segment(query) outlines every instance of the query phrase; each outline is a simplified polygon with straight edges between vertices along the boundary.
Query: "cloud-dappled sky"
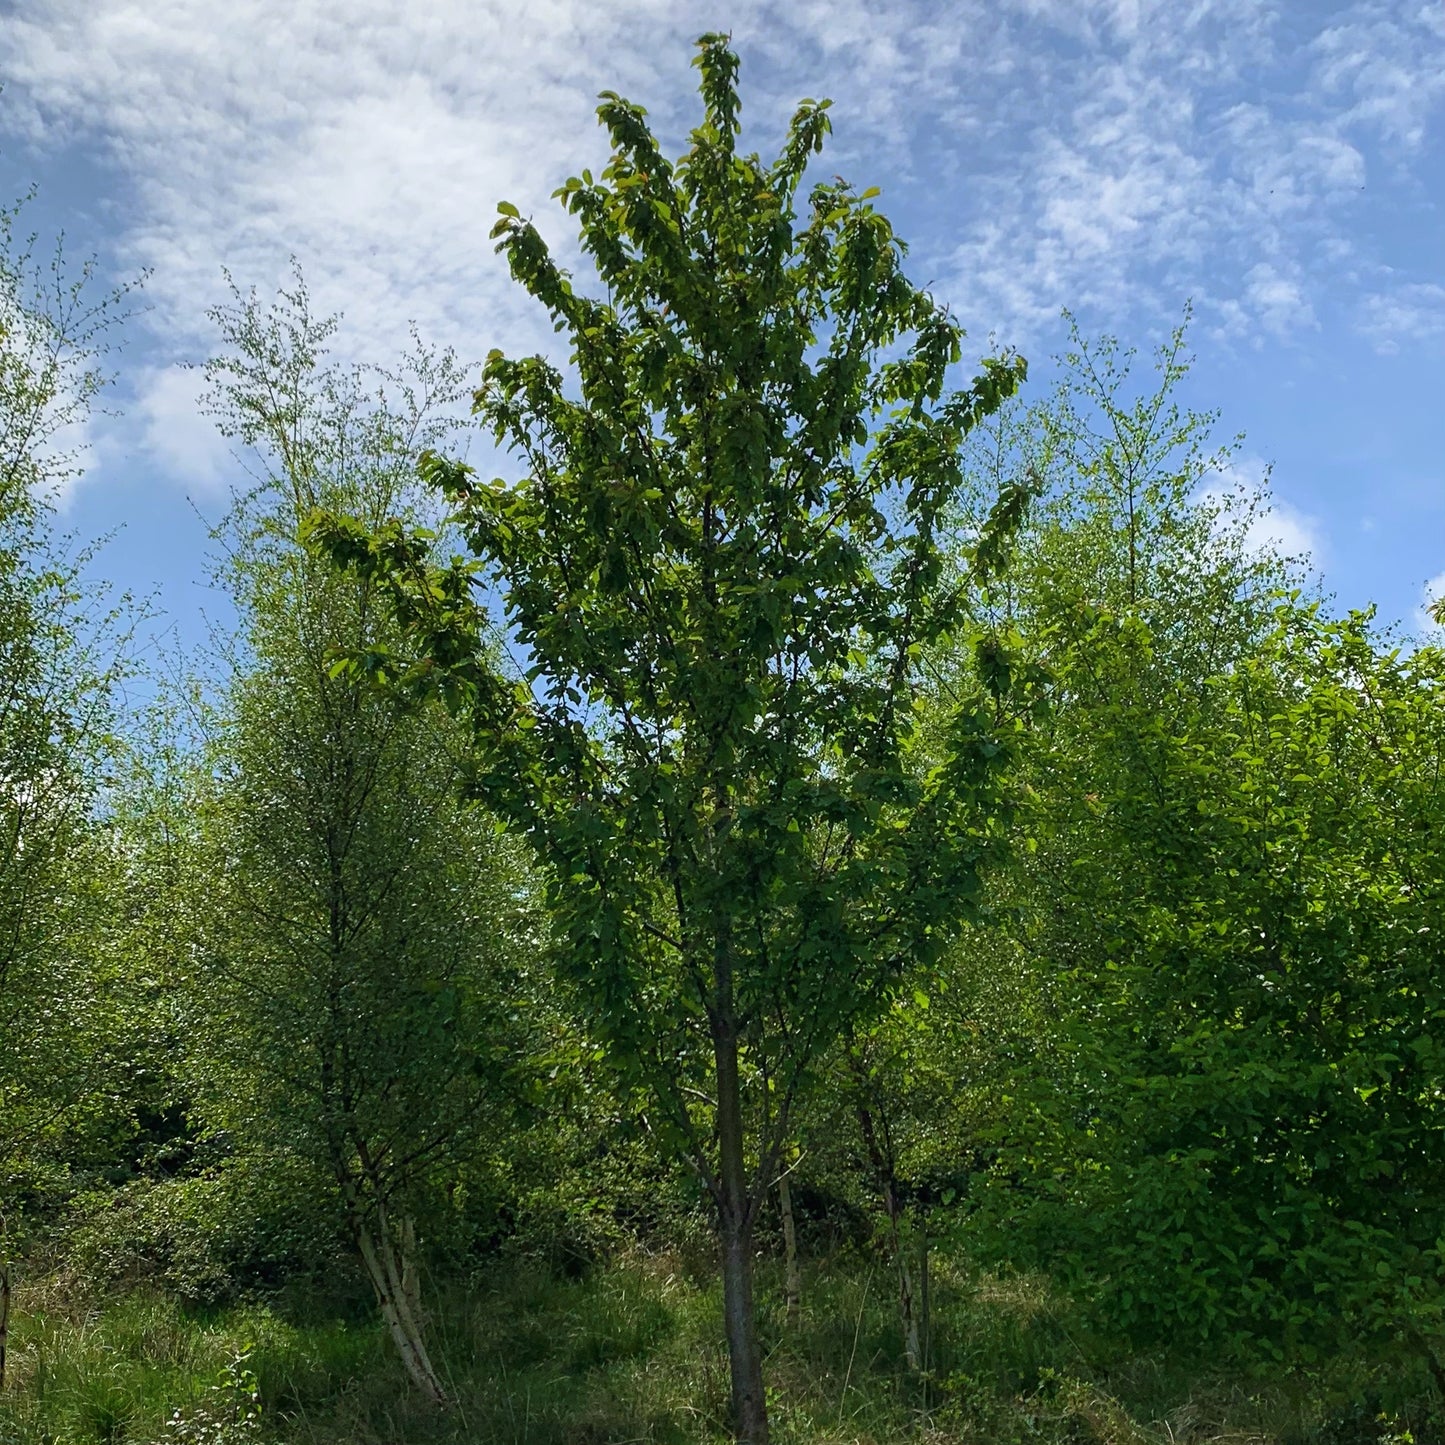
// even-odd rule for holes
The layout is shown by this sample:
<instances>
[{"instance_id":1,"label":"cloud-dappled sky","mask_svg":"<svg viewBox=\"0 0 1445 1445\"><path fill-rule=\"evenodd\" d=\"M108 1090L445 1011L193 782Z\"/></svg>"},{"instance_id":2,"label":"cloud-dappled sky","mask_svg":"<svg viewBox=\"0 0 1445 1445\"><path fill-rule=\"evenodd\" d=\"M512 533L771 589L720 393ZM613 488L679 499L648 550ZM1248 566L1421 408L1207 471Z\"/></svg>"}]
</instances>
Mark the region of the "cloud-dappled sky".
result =
<instances>
[{"instance_id":1,"label":"cloud-dappled sky","mask_svg":"<svg viewBox=\"0 0 1445 1445\"><path fill-rule=\"evenodd\" d=\"M769 151L801 96L832 96L835 132L823 166L885 193L880 203L912 246L910 272L950 302L973 336L1014 342L1044 376L1068 305L1088 332L1109 331L1147 351L1193 302L1191 403L1222 412L1221 437L1246 431L1241 469L1273 468L1278 535L1310 545L1341 606L1373 601L1412 627L1428 580L1439 588L1445 541L1445 0L1021 0L662 3L658 0L347 0L13 0L0 21L0 185L11 194L40 183L32 217L118 278L149 269L145 308L128 323L113 417L96 422L92 468L68 501L68 522L86 534L125 524L106 565L124 584L161 594L188 634L204 532L185 499L214 514L234 463L195 408L195 378L179 365L204 356L212 338L205 311L225 294L220 269L269 291L297 256L320 308L345 311L344 348L382 362L405 343L407 322L465 355L551 345L551 329L508 280L486 237L499 199L515 201L566 255L573 239L550 191L607 152L593 115L597 90L614 89L646 105L671 147L679 149L695 113L691 42L702 30L729 29L741 54L746 145Z\"/></svg>"}]
</instances>

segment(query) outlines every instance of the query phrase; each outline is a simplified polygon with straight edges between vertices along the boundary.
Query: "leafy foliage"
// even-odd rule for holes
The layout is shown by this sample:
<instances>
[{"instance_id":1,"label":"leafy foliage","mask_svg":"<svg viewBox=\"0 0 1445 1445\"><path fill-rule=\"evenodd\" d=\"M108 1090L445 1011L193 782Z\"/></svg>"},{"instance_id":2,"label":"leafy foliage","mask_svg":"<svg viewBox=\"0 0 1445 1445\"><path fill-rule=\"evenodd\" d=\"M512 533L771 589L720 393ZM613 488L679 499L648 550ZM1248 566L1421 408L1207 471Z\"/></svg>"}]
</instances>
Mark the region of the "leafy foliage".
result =
<instances>
[{"instance_id":1,"label":"leafy foliage","mask_svg":"<svg viewBox=\"0 0 1445 1445\"><path fill-rule=\"evenodd\" d=\"M209 1134L240 1150L305 1159L334 1196L405 1356L424 1387L440 1393L419 1338L414 1219L438 1168L506 1118L507 1021L532 940L523 861L482 815L457 799L457 737L437 708L412 709L331 668L334 653L370 646L390 633L371 582L332 574L294 539L299 516L323 502L384 514L405 506L419 442L440 436L456 373L450 358L420 354L392 381L398 401L367 395L365 378L323 366L328 324L315 322L299 285L268 312L246 295L216 314L228 349L209 369L222 427L257 445L270 473L239 502L230 525L231 570L247 643L213 734L214 782L202 800L206 822L192 866L198 962L186 992L196 1109Z\"/></svg>"},{"instance_id":2,"label":"leafy foliage","mask_svg":"<svg viewBox=\"0 0 1445 1445\"><path fill-rule=\"evenodd\" d=\"M1439 653L1382 654L1362 616L1335 623L1286 603L1271 637L1233 672L1144 701L1135 676L1149 664L1149 636L1135 621L1102 616L1087 629L1074 676L1099 744L1088 774L1069 789L1091 811L1090 843L1053 882L1055 906L1041 917L1035 945L1047 951L1067 918L1070 948L1055 993L1070 1006L1067 1044L1075 1085L1053 1102L1031 1095L1047 1130L1009 1159L1039 1207L1033 1226L1102 1289L1113 1316L1132 1329L1265 1338L1298 1346L1365 1329L1418 1329L1433 1320L1441 1229L1433 1149L1439 1082L1436 1054L1439 906L1435 830L1442 742Z\"/></svg>"},{"instance_id":3,"label":"leafy foliage","mask_svg":"<svg viewBox=\"0 0 1445 1445\"><path fill-rule=\"evenodd\" d=\"M104 766L114 755L115 686L127 670L128 608L108 608L101 589L85 575L91 554L75 552L53 534L52 516L57 494L79 474L74 443L105 380L99 354L124 292L98 295L88 265L72 272L59 249L48 264L35 261L34 244L16 233L21 209L0 209L0 1383L5 1373L4 1318L10 1299L12 1252L29 1206L63 1186L86 1144L65 1136L85 1122L104 1130L116 1121L103 1095L125 1067L110 1045L120 1039L116 960L88 947L105 907L110 864L92 813L102 790Z\"/></svg>"},{"instance_id":4,"label":"leafy foliage","mask_svg":"<svg viewBox=\"0 0 1445 1445\"><path fill-rule=\"evenodd\" d=\"M995 1021L996 1042L964 1056L993 1090L969 1108L981 1135L999 1148L978 1221L1010 1258L1045 1261L1137 1339L1213 1339L1298 1353L1373 1331L1420 1346L1435 1331L1438 1219L1423 1202L1434 1111L1430 1037L1436 868L1424 828L1439 762L1438 655L1395 656L1362 615L1334 622L1290 588L1291 561L1252 547L1248 526L1268 499L1220 494L1225 455L1206 450L1208 419L1181 412L1170 398L1183 374L1181 333L1160 354L1156 388L1128 399L1129 363L1110 342L1072 352L1058 396L995 441L1027 452L1054 488L1018 542L1006 606L1054 673L1054 706L1024 746L1030 840L994 897L1018 960L980 937L960 957L963 995L989 1007L982 962L1023 973L1015 1019Z\"/></svg>"},{"instance_id":5,"label":"leafy foliage","mask_svg":"<svg viewBox=\"0 0 1445 1445\"><path fill-rule=\"evenodd\" d=\"M963 621L966 589L945 576L939 519L961 485L960 442L1023 378L1017 359L989 360L969 388L946 390L963 334L946 310L903 276L900 244L870 198L835 180L799 195L805 169L828 129L825 106L803 103L774 162L737 152L737 58L716 35L698 45L704 117L678 163L662 156L639 107L606 93L598 112L615 148L605 172L571 179L558 192L607 291L606 300L581 296L529 222L505 204L494 232L516 278L568 337L579 395L548 360L489 357L475 406L484 426L525 465L520 481L482 482L469 466L429 455L422 472L445 496L475 561L429 566L430 538L330 517L315 532L335 556L390 587L415 652L404 679L445 695L468 718L477 751L475 789L524 830L550 865L564 966L587 991L594 1022L623 1073L651 1091L662 1128L682 1143L714 1194L725 1235L743 1241L771 1177L790 1109L820 1050L878 1001L906 966L934 950L974 898L999 811L994 775L1006 751L983 690L955 712L942 758L929 768L915 745L921 654ZM526 662L524 682L507 682L492 668L475 580L499 585L507 635ZM1014 486L1002 496L973 551L978 574L987 575L1026 493ZM761 1440L760 1406L739 1428ZM755 1140L743 1158L744 1112ZM361 668L391 665L375 650Z\"/></svg>"}]
</instances>

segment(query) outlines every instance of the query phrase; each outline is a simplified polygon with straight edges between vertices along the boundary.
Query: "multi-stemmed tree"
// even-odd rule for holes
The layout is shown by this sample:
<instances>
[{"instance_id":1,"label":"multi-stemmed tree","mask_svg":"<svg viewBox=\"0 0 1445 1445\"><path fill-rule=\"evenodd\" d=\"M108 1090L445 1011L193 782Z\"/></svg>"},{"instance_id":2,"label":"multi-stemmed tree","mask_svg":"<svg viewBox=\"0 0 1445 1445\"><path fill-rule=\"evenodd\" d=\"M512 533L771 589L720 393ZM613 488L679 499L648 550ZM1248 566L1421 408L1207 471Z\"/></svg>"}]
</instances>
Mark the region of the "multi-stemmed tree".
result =
<instances>
[{"instance_id":1,"label":"multi-stemmed tree","mask_svg":"<svg viewBox=\"0 0 1445 1445\"><path fill-rule=\"evenodd\" d=\"M216 776L198 911L202 962L192 990L196 1105L208 1128L233 1148L286 1154L314 1167L323 1189L329 1181L402 1361L419 1388L438 1401L445 1391L425 1341L412 1216L439 1169L497 1126L507 1060L497 1044L495 1024L527 950L526 881L516 848L457 796L457 729L437 705L413 708L333 669L335 654L375 646L392 636L392 623L372 580L336 575L296 540L300 518L319 505L344 506L376 521L409 505L419 448L444 436L458 372L449 357L420 353L393 375L346 370L324 360L330 324L314 319L300 283L272 309L244 295L216 313L226 348L208 369L217 420L256 458L257 486L239 498L222 536L230 558L225 575L241 617L240 644L212 746Z\"/></svg>"}]
</instances>

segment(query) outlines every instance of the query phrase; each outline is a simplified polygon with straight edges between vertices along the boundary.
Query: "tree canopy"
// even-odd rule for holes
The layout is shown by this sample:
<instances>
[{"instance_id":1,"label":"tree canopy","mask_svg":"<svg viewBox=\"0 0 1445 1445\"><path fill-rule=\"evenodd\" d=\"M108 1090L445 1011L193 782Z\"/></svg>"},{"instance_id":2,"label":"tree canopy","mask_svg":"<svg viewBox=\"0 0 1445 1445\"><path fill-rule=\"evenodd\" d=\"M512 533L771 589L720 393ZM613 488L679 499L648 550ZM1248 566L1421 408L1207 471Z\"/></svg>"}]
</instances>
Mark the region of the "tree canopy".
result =
<instances>
[{"instance_id":1,"label":"tree canopy","mask_svg":"<svg viewBox=\"0 0 1445 1445\"><path fill-rule=\"evenodd\" d=\"M805 168L827 132L826 106L804 102L773 162L738 152L737 58L720 36L699 44L703 118L676 164L664 159L639 107L608 94L598 110L615 150L603 174L570 179L558 190L607 296L586 298L551 258L536 228L505 203L494 233L517 281L544 306L569 343L576 394L548 360L489 356L474 407L482 423L524 466L520 480L482 481L470 466L431 453L422 464L472 557L433 566L430 535L323 516L311 531L337 558L390 587L413 651L400 660L374 648L355 665L446 696L470 725L476 793L522 828L548 866L565 967L584 988L614 1062L652 1095L660 1126L679 1141L712 1192L722 1229L735 1410L742 1439L767 1438L750 1281L752 1223L774 1174L793 1104L821 1051L914 964L937 950L972 904L1004 810L995 775L1008 747L997 695L980 686L953 710L936 759L919 747L920 657L965 622L970 592L989 578L1028 495L1021 479L997 497L962 579L945 571L939 520L963 484L959 448L972 426L1013 392L1025 370L1015 357L985 361L970 386L949 389L964 335L945 307L905 279L901 245L868 193L834 180L802 192ZM493 666L490 621L477 584L499 588L505 634L526 664L517 682Z\"/></svg>"}]
</instances>

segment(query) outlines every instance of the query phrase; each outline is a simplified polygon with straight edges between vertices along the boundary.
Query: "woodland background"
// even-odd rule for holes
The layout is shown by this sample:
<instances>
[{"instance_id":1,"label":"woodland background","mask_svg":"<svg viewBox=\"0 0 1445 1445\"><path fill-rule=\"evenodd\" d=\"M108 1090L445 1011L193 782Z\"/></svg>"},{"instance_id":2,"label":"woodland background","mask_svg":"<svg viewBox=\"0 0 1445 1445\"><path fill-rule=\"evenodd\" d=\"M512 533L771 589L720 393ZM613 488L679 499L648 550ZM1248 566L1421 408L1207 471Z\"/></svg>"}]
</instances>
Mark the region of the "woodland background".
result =
<instances>
[{"instance_id":1,"label":"woodland background","mask_svg":"<svg viewBox=\"0 0 1445 1445\"><path fill-rule=\"evenodd\" d=\"M1445 1439L1441 926L1445 656L1311 593L1302 563L1256 542L1265 493L1233 489L1217 418L1181 408L1186 328L1147 355L1079 333L1043 395L1007 355L963 393L934 385L958 356L952 320L902 280L904 260L866 192L797 189L827 124L805 107L777 163L734 155L735 63L720 41L703 47L703 117L688 156L664 168L636 110L605 98L615 165L564 186L609 300L576 298L506 204L496 232L518 278L569 332L580 383L493 357L483 375L423 343L383 368L336 366L300 275L275 299L219 289L207 408L254 478L215 533L215 579L240 619L204 657L156 656L144 602L105 593L103 545L63 535L49 499L68 474L65 428L104 396L107 327L131 300L25 243L23 207L4 216L0 285L0 1441L612 1441L777 1440L1402 1442ZM771 858L769 878L699 894L713 938L763 934L734 1008L694 968L665 823L694 774L717 832ZM730 473L631 494L600 403L615 358L684 470L726 402ZM763 631L792 732L742 728L729 804L684 742L737 679L728 669ZM768 514L722 602L686 581L723 555L667 541L691 488L730 518ZM543 481L558 467L561 513L485 489L457 465L475 407ZM764 446L735 398L801 394L837 355L859 364L827 438L802 410ZM718 1031L735 1030L743 1177L730 1194ZM840 514L850 541L817 574L758 567L808 527L810 560ZM718 1228L754 1295L754 1327L721 1318ZM824 451L814 492L747 491ZM728 313L724 281L811 299ZM767 1396L740 1407L739 1352L752 1347ZM930 857L887 851L930 810ZM653 707L648 788L625 769ZM949 623L914 633L913 579ZM716 619L748 629L731 655L704 643ZM752 326L765 361L716 362ZM670 674L662 658L695 625L703 644ZM813 919L776 967L783 917ZM652 536L647 567L613 544ZM675 238L706 235L707 268Z\"/></svg>"}]
</instances>

